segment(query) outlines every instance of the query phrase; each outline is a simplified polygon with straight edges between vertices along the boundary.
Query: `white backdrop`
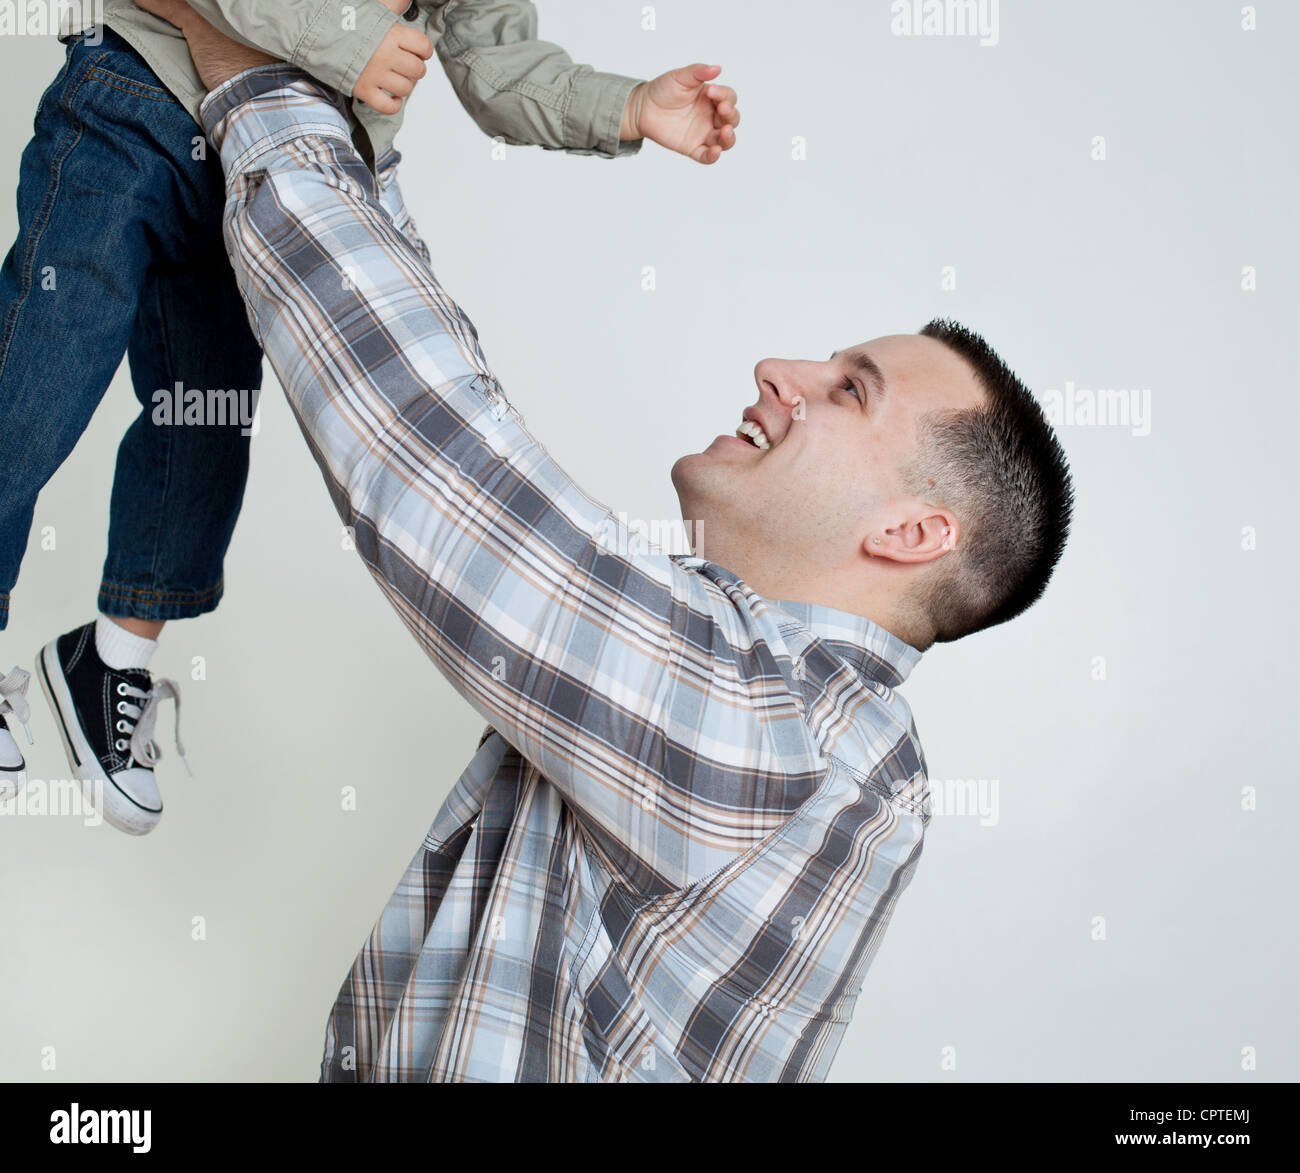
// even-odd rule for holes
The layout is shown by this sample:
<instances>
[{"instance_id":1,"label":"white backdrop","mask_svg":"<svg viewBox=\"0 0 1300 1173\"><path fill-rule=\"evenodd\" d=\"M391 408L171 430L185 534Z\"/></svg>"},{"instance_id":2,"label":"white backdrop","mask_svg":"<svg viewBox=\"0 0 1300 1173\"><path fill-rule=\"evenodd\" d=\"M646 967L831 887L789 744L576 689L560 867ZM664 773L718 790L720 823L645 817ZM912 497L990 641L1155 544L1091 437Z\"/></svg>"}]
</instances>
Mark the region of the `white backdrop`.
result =
<instances>
[{"instance_id":1,"label":"white backdrop","mask_svg":"<svg viewBox=\"0 0 1300 1173\"><path fill-rule=\"evenodd\" d=\"M611 161L512 148L498 160L436 69L417 92L402 136L404 188L443 281L477 322L489 358L532 430L586 491L634 517L674 517L670 462L732 426L755 396L751 367L763 356L812 357L949 314L983 332L1039 393L1123 388L1149 416L1062 425L1080 496L1074 538L1047 598L1016 623L927 653L907 684L937 801L922 863L890 926L832 1073L836 1080L1276 1080L1300 1078L1296 978L1295 549L1286 542L1296 419L1296 5L1261 3L1257 31L1243 31L1236 1L1002 0L996 46L967 37L893 35L886 0L663 0L646 31L641 0L542 1L541 34L597 68L647 77L691 60L718 61L741 96L739 146L710 169L647 145L638 159ZM166 817L144 840L66 818L0 817L0 1080L316 1079L326 1016L351 961L477 740L482 723L429 666L340 538L340 526L291 417L269 380L247 501L227 566L227 599L214 615L168 628L154 670L182 681L191 781L171 753L161 766ZM123 367L80 446L41 497L35 527L56 527L56 550L32 542L0 649L4 669L93 615L116 444L136 409ZM0 127L0 187L11 193L37 101L63 57L54 39L0 37L8 116ZM38 701L33 777L67 774L54 726ZM3 248L17 231L12 198L0 204ZM340 810L343 786L358 787L358 810ZM962 814L963 793L991 804Z\"/></svg>"}]
</instances>

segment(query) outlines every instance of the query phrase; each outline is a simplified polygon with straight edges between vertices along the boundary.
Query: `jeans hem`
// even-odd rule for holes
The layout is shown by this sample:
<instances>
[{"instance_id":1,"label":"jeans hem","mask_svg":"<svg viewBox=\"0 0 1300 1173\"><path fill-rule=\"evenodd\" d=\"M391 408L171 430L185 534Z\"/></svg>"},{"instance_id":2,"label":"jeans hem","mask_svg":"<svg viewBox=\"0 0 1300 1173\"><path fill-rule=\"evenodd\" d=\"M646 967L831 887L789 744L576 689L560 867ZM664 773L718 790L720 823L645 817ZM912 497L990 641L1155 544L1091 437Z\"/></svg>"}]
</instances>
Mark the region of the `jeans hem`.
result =
<instances>
[{"instance_id":1,"label":"jeans hem","mask_svg":"<svg viewBox=\"0 0 1300 1173\"><path fill-rule=\"evenodd\" d=\"M149 620L170 620L195 618L215 610L224 595L224 580L202 591L169 591L114 582L106 579L100 585L97 603L99 612L107 617Z\"/></svg>"}]
</instances>

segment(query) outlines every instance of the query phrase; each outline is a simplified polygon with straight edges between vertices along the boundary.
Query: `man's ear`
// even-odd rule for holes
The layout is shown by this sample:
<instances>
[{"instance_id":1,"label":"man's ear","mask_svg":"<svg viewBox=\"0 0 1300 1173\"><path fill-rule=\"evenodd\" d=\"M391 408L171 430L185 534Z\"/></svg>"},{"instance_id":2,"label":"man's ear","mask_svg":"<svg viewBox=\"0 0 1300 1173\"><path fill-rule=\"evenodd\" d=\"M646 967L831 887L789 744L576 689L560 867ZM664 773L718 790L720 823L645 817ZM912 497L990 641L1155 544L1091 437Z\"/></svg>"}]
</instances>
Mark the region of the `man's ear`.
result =
<instances>
[{"instance_id":1,"label":"man's ear","mask_svg":"<svg viewBox=\"0 0 1300 1173\"><path fill-rule=\"evenodd\" d=\"M868 534L863 543L864 552L869 556L904 563L914 564L933 561L955 548L960 538L960 525L954 514L947 510L931 505L918 506L913 515L905 517L893 525Z\"/></svg>"}]
</instances>

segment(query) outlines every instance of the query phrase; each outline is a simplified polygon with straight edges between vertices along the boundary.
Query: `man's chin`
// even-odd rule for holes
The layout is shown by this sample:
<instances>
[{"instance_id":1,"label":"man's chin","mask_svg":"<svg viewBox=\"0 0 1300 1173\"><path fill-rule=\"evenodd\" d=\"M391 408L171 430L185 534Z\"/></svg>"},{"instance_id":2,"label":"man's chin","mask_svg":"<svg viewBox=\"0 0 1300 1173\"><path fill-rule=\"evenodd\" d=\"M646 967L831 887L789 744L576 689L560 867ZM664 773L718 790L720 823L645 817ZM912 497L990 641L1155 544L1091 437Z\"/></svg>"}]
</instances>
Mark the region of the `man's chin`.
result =
<instances>
[{"instance_id":1,"label":"man's chin","mask_svg":"<svg viewBox=\"0 0 1300 1173\"><path fill-rule=\"evenodd\" d=\"M673 464L670 475L681 505L682 515L685 519L693 516L693 510L697 510L726 488L728 470L707 452L683 455Z\"/></svg>"},{"instance_id":2,"label":"man's chin","mask_svg":"<svg viewBox=\"0 0 1300 1173\"><path fill-rule=\"evenodd\" d=\"M689 481L693 469L697 466L701 453L689 453L678 458L671 467L670 476L675 487L680 487L683 482Z\"/></svg>"},{"instance_id":3,"label":"man's chin","mask_svg":"<svg viewBox=\"0 0 1300 1173\"><path fill-rule=\"evenodd\" d=\"M680 514L692 539L693 552L710 558L706 548L711 544L716 545L718 538L729 525L728 504L735 501L737 494L734 476L730 476L706 455L697 453L682 457L673 465L672 480L678 496Z\"/></svg>"},{"instance_id":4,"label":"man's chin","mask_svg":"<svg viewBox=\"0 0 1300 1173\"><path fill-rule=\"evenodd\" d=\"M715 490L722 481L734 482L737 473L753 463L754 458L760 454L754 449L746 450L746 445L735 437L718 436L702 451L682 456L673 465L671 474L673 482L680 492L685 488L696 487L704 491Z\"/></svg>"}]
</instances>

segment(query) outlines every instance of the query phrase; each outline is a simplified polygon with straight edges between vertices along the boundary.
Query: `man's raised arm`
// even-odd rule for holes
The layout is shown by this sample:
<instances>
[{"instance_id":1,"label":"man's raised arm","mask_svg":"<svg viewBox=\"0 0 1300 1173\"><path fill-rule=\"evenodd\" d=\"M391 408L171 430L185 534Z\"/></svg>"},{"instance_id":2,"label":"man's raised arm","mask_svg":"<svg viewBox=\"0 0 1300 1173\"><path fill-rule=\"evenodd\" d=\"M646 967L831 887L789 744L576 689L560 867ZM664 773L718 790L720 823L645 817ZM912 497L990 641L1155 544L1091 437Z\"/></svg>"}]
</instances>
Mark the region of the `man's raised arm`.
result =
<instances>
[{"instance_id":1,"label":"man's raised arm","mask_svg":"<svg viewBox=\"0 0 1300 1173\"><path fill-rule=\"evenodd\" d=\"M338 98L298 70L275 66L245 72L209 95L202 117L228 171L227 244L252 321L360 554L405 623L460 694L565 795L618 873L639 892L672 891L709 874L780 827L812 790L820 775L774 621L666 554L620 552L607 544L616 527L608 511L577 488L522 425L483 356L474 327L384 211L370 173L354 150Z\"/></svg>"}]
</instances>

